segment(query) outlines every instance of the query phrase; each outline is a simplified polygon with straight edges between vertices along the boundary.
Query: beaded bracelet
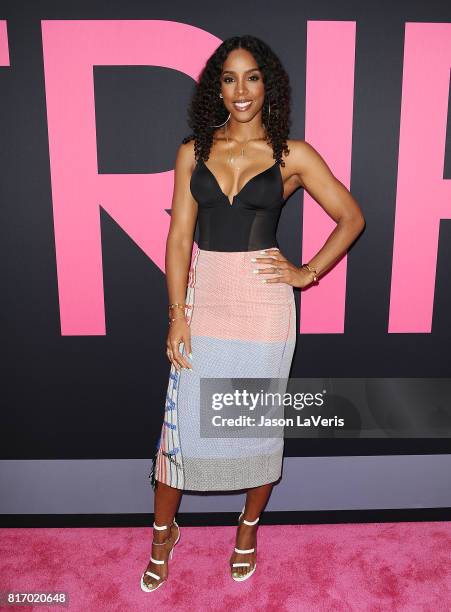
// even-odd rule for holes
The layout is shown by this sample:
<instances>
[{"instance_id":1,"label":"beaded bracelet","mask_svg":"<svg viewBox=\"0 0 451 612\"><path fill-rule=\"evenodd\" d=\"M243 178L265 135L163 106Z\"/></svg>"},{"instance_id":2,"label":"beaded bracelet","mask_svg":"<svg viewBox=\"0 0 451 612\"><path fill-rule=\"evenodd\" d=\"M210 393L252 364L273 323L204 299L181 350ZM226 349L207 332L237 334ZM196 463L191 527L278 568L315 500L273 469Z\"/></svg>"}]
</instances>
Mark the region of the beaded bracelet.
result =
<instances>
[{"instance_id":1,"label":"beaded bracelet","mask_svg":"<svg viewBox=\"0 0 451 612\"><path fill-rule=\"evenodd\" d=\"M185 321L187 321L186 317L179 317L175 318L169 318L169 325L171 325L174 321L179 320L185 319Z\"/></svg>"}]
</instances>

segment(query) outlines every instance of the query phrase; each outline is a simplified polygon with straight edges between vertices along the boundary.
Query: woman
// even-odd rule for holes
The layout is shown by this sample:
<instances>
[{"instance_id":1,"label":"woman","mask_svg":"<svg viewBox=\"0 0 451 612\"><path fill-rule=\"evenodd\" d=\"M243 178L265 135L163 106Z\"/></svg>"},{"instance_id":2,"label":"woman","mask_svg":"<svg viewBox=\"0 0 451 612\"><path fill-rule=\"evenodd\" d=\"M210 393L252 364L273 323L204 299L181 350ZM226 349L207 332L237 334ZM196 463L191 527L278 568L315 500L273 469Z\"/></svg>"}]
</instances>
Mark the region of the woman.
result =
<instances>
[{"instance_id":1,"label":"woman","mask_svg":"<svg viewBox=\"0 0 451 612\"><path fill-rule=\"evenodd\" d=\"M194 133L185 139L177 152L171 222L167 241L166 260L170 326L167 341L167 355L171 365L164 420L150 477L155 490L154 527L151 559L141 579L141 589L151 592L163 584L168 576L168 561L180 535L175 516L183 490L247 490L246 503L239 517L235 548L229 560L233 580L249 579L256 567L256 533L259 517L282 470L283 438L208 438L199 436L199 380L204 377L288 378L296 340L296 322L293 289L306 287L323 275L343 254L363 229L364 219L358 205L347 189L335 178L320 155L305 141L287 140L290 110L290 87L288 77L275 53L262 41L249 35L225 40L206 63L196 87L190 110L190 126ZM338 224L321 249L308 263L298 267L287 260L277 246L276 231L282 204L299 187L305 188ZM190 268L195 224L199 220L198 247Z\"/></svg>"}]
</instances>

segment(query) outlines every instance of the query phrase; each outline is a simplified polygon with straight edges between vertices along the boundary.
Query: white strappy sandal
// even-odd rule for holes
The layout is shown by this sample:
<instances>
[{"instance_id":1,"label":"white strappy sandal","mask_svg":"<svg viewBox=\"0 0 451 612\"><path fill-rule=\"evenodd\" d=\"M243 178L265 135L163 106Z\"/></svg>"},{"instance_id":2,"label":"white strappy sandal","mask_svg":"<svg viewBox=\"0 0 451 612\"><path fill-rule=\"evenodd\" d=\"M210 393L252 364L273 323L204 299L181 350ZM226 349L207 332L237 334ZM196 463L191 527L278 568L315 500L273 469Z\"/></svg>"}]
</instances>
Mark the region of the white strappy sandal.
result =
<instances>
[{"instance_id":1,"label":"white strappy sandal","mask_svg":"<svg viewBox=\"0 0 451 612\"><path fill-rule=\"evenodd\" d=\"M142 576L140 585L142 590L146 592L150 592L156 590L165 583L167 579L161 579L161 576L153 572L149 571L145 571ZM144 581L144 577L146 574L159 581L154 587L149 587ZM174 518L173 523L178 529L178 535L175 541L173 546L170 551L169 555L169 559L172 559L174 548L180 538L180 529L177 523ZM154 521L153 526L157 531L168 529L168 525L158 526ZM150 559L154 564L160 565L164 564L167 560L157 560L151 556ZM152 544L158 545L162 545L166 544L169 538L167 538L163 543L152 542Z\"/></svg>"},{"instance_id":2,"label":"white strappy sandal","mask_svg":"<svg viewBox=\"0 0 451 612\"><path fill-rule=\"evenodd\" d=\"M252 576L256 569L257 564L255 561L254 567L248 572L242 576L235 576L232 569L232 578L236 581L242 581L246 580ZM247 549L239 549L235 547L234 551L239 554L247 554L255 552L255 548ZM238 562L232 564L232 568L236 567L250 567L252 563L248 562ZM259 517L253 521L248 521L245 519L241 520L244 524L252 526L258 523L260 517ZM244 513L245 507L244 507L238 519L238 523L239 523Z\"/></svg>"}]
</instances>

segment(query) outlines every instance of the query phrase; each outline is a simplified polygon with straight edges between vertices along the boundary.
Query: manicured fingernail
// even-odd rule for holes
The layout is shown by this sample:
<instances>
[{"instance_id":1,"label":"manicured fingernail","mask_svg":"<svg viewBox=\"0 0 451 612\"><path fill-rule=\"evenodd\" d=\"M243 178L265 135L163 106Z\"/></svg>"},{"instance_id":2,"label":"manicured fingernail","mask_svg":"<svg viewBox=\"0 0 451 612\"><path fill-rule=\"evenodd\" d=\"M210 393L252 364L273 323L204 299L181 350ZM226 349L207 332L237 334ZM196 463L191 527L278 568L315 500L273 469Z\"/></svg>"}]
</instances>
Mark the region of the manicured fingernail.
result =
<instances>
[{"instance_id":1,"label":"manicured fingernail","mask_svg":"<svg viewBox=\"0 0 451 612\"><path fill-rule=\"evenodd\" d=\"M259 274L259 269L253 269L253 273L257 274L258 272Z\"/></svg>"},{"instance_id":2,"label":"manicured fingernail","mask_svg":"<svg viewBox=\"0 0 451 612\"><path fill-rule=\"evenodd\" d=\"M252 258L251 261L251 262L255 262L258 260L256 258Z\"/></svg>"},{"instance_id":3,"label":"manicured fingernail","mask_svg":"<svg viewBox=\"0 0 451 612\"><path fill-rule=\"evenodd\" d=\"M192 353L190 351L189 356L191 360L193 357Z\"/></svg>"},{"instance_id":4,"label":"manicured fingernail","mask_svg":"<svg viewBox=\"0 0 451 612\"><path fill-rule=\"evenodd\" d=\"M260 253L265 254L268 252L266 250L262 250L261 252L260 250Z\"/></svg>"},{"instance_id":5,"label":"manicured fingernail","mask_svg":"<svg viewBox=\"0 0 451 612\"><path fill-rule=\"evenodd\" d=\"M267 279L262 279L262 283L266 283L267 281Z\"/></svg>"}]
</instances>

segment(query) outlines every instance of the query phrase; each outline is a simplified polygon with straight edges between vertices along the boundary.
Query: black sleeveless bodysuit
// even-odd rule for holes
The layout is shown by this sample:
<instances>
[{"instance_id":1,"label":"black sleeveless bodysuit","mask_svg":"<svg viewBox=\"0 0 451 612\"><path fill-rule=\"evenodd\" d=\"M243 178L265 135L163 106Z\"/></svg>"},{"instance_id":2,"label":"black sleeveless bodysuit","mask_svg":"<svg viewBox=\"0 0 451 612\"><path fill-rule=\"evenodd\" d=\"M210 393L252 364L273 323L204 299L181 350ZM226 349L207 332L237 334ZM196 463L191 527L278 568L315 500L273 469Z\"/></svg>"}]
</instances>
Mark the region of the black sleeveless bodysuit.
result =
<instances>
[{"instance_id":1,"label":"black sleeveless bodysuit","mask_svg":"<svg viewBox=\"0 0 451 612\"><path fill-rule=\"evenodd\" d=\"M215 176L202 160L198 160L191 177L190 184L191 193L198 204L198 212L199 232L198 247L205 250L216 251L251 251L274 247L278 247L276 232L281 211L284 201L283 196L284 188L282 175L278 162L250 179L234 197L231 205L228 197L223 193Z\"/></svg>"}]
</instances>

